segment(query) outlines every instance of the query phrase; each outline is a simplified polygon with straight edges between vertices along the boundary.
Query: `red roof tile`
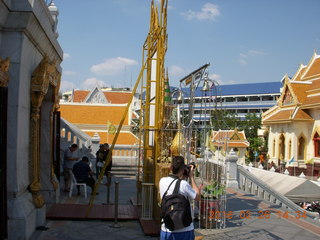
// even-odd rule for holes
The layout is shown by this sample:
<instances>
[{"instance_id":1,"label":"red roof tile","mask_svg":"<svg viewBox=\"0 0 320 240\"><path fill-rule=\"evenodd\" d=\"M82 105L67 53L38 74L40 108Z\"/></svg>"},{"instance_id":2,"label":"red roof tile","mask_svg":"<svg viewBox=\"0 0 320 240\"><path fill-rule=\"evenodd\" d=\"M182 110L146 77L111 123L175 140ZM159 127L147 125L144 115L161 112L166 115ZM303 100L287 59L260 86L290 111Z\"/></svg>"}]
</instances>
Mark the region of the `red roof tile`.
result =
<instances>
[{"instance_id":1,"label":"red roof tile","mask_svg":"<svg viewBox=\"0 0 320 240\"><path fill-rule=\"evenodd\" d=\"M107 91L102 92L104 93L105 97L106 97L108 102L114 104L123 104L128 103L132 95L132 93L130 92L125 92Z\"/></svg>"},{"instance_id":2,"label":"red roof tile","mask_svg":"<svg viewBox=\"0 0 320 240\"><path fill-rule=\"evenodd\" d=\"M82 102L86 99L87 95L91 92L90 91L80 90L75 90L74 93L73 98L73 102Z\"/></svg>"}]
</instances>

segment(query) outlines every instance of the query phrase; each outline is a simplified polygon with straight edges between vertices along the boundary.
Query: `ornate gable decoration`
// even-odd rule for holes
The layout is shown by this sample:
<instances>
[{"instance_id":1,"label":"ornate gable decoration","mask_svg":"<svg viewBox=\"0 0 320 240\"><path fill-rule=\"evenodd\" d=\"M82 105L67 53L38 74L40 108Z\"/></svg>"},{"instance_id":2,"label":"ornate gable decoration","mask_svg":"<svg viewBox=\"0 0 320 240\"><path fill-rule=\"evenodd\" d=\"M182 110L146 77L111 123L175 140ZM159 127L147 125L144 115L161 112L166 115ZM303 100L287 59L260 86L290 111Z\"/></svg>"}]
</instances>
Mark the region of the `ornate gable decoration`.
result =
<instances>
[{"instance_id":1,"label":"ornate gable decoration","mask_svg":"<svg viewBox=\"0 0 320 240\"><path fill-rule=\"evenodd\" d=\"M96 103L103 104L107 104L108 102L104 94L99 87L95 87L88 95L84 102L86 103L90 103L94 104Z\"/></svg>"},{"instance_id":2,"label":"ornate gable decoration","mask_svg":"<svg viewBox=\"0 0 320 240\"><path fill-rule=\"evenodd\" d=\"M31 84L31 91L34 92L39 92L44 95L46 94L50 83L54 86L56 87L58 85L58 81L60 81L60 75L61 75L57 70L55 64L56 66L56 61L52 61L51 63L48 57L49 56L45 56L34 71L32 75Z\"/></svg>"},{"instance_id":3,"label":"ornate gable decoration","mask_svg":"<svg viewBox=\"0 0 320 240\"><path fill-rule=\"evenodd\" d=\"M6 87L8 83L9 79L9 75L8 73L10 62L9 58L7 58L3 60L2 60L0 56L0 87Z\"/></svg>"},{"instance_id":4,"label":"ornate gable decoration","mask_svg":"<svg viewBox=\"0 0 320 240\"><path fill-rule=\"evenodd\" d=\"M282 93L278 101L280 107L281 106L286 106L298 104L298 102L293 90L290 84L290 81L288 76L286 74L285 79L285 81Z\"/></svg>"},{"instance_id":5,"label":"ornate gable decoration","mask_svg":"<svg viewBox=\"0 0 320 240\"><path fill-rule=\"evenodd\" d=\"M238 129L236 128L234 129L234 133L231 137L230 140L237 141L241 140L240 136L238 134ZM231 132L232 134L232 131Z\"/></svg>"},{"instance_id":6,"label":"ornate gable decoration","mask_svg":"<svg viewBox=\"0 0 320 240\"><path fill-rule=\"evenodd\" d=\"M288 87L286 87L286 88L283 99L282 104L282 105L286 106L284 105L290 105L294 104L294 101L291 93Z\"/></svg>"}]
</instances>

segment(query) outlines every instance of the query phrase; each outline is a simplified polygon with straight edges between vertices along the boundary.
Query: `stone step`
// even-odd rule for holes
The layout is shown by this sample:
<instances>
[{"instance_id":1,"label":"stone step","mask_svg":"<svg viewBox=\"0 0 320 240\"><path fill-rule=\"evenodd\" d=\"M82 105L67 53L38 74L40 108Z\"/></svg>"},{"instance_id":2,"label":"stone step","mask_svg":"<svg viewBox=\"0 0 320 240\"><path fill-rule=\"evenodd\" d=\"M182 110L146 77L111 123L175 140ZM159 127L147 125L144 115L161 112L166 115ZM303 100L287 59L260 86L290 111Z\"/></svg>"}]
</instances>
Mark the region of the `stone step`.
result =
<instances>
[{"instance_id":1,"label":"stone step","mask_svg":"<svg viewBox=\"0 0 320 240\"><path fill-rule=\"evenodd\" d=\"M111 172L113 176L135 176L136 174L136 172L134 171L114 171L112 170Z\"/></svg>"},{"instance_id":2,"label":"stone step","mask_svg":"<svg viewBox=\"0 0 320 240\"><path fill-rule=\"evenodd\" d=\"M118 166L112 166L112 171L130 171L128 172L132 171L136 171L134 172L138 171L138 168L132 167L124 167L120 166L122 167Z\"/></svg>"},{"instance_id":3,"label":"stone step","mask_svg":"<svg viewBox=\"0 0 320 240\"><path fill-rule=\"evenodd\" d=\"M138 170L138 168L133 166L125 165L113 165L112 168L111 173L115 176L135 176Z\"/></svg>"}]
</instances>

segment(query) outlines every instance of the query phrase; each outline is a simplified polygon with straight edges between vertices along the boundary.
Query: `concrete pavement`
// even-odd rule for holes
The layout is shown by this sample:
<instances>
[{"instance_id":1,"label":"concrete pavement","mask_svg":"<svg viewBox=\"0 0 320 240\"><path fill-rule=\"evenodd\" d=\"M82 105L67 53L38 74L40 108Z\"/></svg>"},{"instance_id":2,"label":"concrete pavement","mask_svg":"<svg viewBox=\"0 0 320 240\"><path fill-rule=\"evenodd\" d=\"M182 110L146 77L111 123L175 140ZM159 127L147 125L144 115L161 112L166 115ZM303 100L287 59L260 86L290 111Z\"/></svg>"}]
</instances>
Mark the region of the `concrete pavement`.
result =
<instances>
[{"instance_id":1,"label":"concrete pavement","mask_svg":"<svg viewBox=\"0 0 320 240\"><path fill-rule=\"evenodd\" d=\"M285 239L310 240L315 239L320 239L320 223L309 219L304 220L304 218L296 219L297 214L289 211L287 215L285 214L287 210L239 190L232 189L228 189L227 200L227 207L226 211L232 216L226 223L227 228L223 229L214 229L210 230L196 229L196 235L203 235L204 239L276 239L278 240ZM112 240L121 239L158 239L158 237L153 237L145 236L138 221L124 221L118 222L123 226L120 228L111 228L112 221L68 221L48 220L46 224L47 230L37 230L30 240L57 240L108 239ZM135 177L129 177L127 178L118 178L120 185L119 204L130 204L130 197L135 196L136 192ZM77 196L75 193L70 200L66 193L62 193L61 202L66 203L78 203L85 204L89 202L89 198L84 199L83 195ZM95 200L94 204L102 204L106 202L106 195L107 189L105 185L99 185L99 194ZM110 200L114 203L114 182L109 192L111 193ZM265 214L270 212L270 216Z\"/></svg>"}]
</instances>

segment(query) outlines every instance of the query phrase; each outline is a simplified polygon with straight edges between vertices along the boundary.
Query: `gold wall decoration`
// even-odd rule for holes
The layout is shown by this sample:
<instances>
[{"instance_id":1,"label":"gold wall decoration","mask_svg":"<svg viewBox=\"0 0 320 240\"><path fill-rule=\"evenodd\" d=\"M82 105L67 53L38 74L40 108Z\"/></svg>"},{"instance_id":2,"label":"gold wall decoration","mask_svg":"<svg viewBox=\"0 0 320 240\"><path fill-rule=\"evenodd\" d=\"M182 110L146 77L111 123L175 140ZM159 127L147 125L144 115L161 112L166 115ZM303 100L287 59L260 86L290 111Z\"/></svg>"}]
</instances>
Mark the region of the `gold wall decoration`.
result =
<instances>
[{"instance_id":1,"label":"gold wall decoration","mask_svg":"<svg viewBox=\"0 0 320 240\"><path fill-rule=\"evenodd\" d=\"M11 59L7 58L3 60L0 56L0 87L7 87L9 79L9 75L8 71L9 71L10 60Z\"/></svg>"},{"instance_id":2,"label":"gold wall decoration","mask_svg":"<svg viewBox=\"0 0 320 240\"><path fill-rule=\"evenodd\" d=\"M53 142L54 136L53 117L55 111L60 108L59 103L59 92L61 80L61 73L56 70L54 76L55 79L52 81L56 84L54 90L53 106L50 115L51 113L50 120L50 132L51 146L55 145L54 144ZM59 185L55 177L54 167L53 163L54 159L53 158L53 154L51 154L51 182L53 186L54 190L57 190L59 186Z\"/></svg>"},{"instance_id":3,"label":"gold wall decoration","mask_svg":"<svg viewBox=\"0 0 320 240\"><path fill-rule=\"evenodd\" d=\"M59 74L55 66L56 62L54 60L52 63L46 55L34 71L32 75L31 82L31 156L30 173L31 179L30 190L33 196L33 200L36 207L40 208L44 205L44 201L43 197L40 193L41 186L40 181L40 112L42 103L44 98L48 91L49 85L50 83L56 87L57 87L58 81L60 81ZM53 183L55 189L57 185Z\"/></svg>"}]
</instances>

